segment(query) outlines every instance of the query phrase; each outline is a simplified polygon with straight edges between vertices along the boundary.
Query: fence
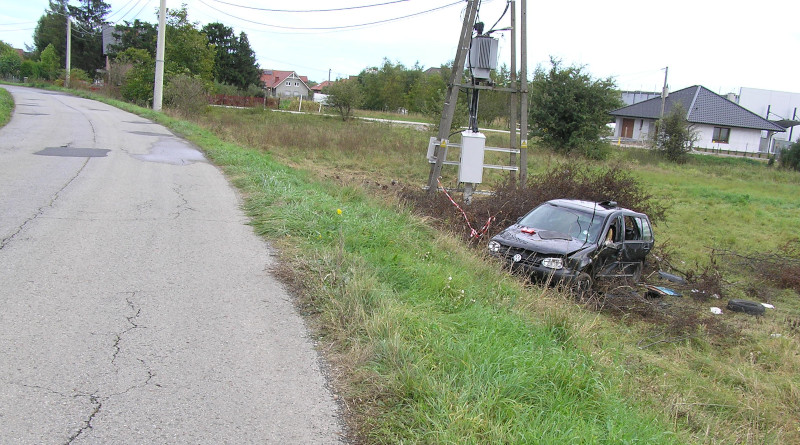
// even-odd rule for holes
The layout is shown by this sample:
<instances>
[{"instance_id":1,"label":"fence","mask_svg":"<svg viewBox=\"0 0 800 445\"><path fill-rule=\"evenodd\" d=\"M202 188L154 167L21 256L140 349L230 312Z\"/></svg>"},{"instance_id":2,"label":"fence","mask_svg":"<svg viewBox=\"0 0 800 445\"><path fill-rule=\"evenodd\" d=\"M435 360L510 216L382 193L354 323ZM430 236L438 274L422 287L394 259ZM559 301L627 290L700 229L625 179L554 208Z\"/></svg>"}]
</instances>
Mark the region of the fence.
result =
<instances>
[{"instance_id":1,"label":"fence","mask_svg":"<svg viewBox=\"0 0 800 445\"><path fill-rule=\"evenodd\" d=\"M227 95L222 94L218 95L211 95L209 98L209 103L213 105L217 105L239 107L265 107L275 109L279 108L280 100L281 99L273 97L266 97L266 102L264 97L243 96Z\"/></svg>"},{"instance_id":2,"label":"fence","mask_svg":"<svg viewBox=\"0 0 800 445\"><path fill-rule=\"evenodd\" d=\"M698 148L696 147L692 149L697 152L720 155L734 156L750 158L761 159L768 159L774 154L763 152L747 152L732 150L726 150L714 148Z\"/></svg>"}]
</instances>

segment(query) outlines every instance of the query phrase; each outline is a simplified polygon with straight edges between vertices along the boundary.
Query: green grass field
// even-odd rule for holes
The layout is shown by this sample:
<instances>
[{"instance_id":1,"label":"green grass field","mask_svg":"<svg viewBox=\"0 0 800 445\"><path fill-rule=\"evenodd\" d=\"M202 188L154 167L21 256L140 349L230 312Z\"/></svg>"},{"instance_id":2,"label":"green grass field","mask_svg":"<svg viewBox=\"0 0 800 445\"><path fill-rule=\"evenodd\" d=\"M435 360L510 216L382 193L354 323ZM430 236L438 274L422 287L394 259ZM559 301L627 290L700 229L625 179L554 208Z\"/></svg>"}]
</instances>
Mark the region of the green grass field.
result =
<instances>
[{"instance_id":1,"label":"green grass field","mask_svg":"<svg viewBox=\"0 0 800 445\"><path fill-rule=\"evenodd\" d=\"M0 88L0 127L1 127L8 123L11 117L11 114L14 108L14 103L13 98L9 92L5 88Z\"/></svg>"},{"instance_id":2,"label":"green grass field","mask_svg":"<svg viewBox=\"0 0 800 445\"><path fill-rule=\"evenodd\" d=\"M163 123L198 144L244 194L254 229L280 249L283 267L277 272L298 297L298 308L307 315L329 364L354 435L364 443L800 443L800 396L799 357L800 304L794 291L771 291L767 297L777 307L760 318L728 312L714 319L707 307L725 304L685 298L664 301L663 322L655 323L623 311L597 311L552 288L542 288L505 273L495 262L463 244L457 236L439 231L392 196L392 183L423 186L429 171L424 156L428 133L389 125L267 112L214 109L190 123L120 103L113 103ZM670 244L676 262L707 264L710 246L745 252L775 248L797 234L800 176L751 161L696 156L683 166L665 163L646 150L620 150L605 164L623 164L671 208L668 219L656 227L657 242ZM569 159L532 149L529 166L531 172L543 171ZM739 282L729 284L731 295L748 292ZM697 326L686 324L699 318L707 322ZM444 179L451 181L456 172L447 170Z\"/></svg>"}]
</instances>

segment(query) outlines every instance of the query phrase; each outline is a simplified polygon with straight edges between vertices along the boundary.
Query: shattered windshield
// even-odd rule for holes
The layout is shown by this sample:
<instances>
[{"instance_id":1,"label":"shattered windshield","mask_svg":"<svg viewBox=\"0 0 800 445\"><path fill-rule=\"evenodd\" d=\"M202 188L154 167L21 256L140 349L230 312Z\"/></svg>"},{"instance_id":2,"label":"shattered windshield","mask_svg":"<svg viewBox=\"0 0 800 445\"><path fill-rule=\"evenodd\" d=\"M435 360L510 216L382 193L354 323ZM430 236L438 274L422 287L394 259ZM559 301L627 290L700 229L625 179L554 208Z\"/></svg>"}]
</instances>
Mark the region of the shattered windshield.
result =
<instances>
[{"instance_id":1,"label":"shattered windshield","mask_svg":"<svg viewBox=\"0 0 800 445\"><path fill-rule=\"evenodd\" d=\"M546 203L527 214L518 224L523 226L541 230L547 230L561 233L582 241L591 242L596 242L602 229L602 216L579 210L556 206L550 203Z\"/></svg>"}]
</instances>

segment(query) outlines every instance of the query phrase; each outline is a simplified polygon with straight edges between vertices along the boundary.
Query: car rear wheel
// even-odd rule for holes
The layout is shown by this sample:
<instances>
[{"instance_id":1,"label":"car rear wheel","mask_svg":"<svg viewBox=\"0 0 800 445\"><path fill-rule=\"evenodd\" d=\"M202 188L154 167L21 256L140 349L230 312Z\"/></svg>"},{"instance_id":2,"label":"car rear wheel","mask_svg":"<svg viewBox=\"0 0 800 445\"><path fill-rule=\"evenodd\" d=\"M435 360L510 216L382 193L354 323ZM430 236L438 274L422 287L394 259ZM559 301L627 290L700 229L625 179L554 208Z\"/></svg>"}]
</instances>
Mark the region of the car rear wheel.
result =
<instances>
[{"instance_id":1,"label":"car rear wheel","mask_svg":"<svg viewBox=\"0 0 800 445\"><path fill-rule=\"evenodd\" d=\"M575 279L574 288L576 292L579 296L583 296L591 292L593 285L593 280L590 274L585 272L581 272Z\"/></svg>"}]
</instances>

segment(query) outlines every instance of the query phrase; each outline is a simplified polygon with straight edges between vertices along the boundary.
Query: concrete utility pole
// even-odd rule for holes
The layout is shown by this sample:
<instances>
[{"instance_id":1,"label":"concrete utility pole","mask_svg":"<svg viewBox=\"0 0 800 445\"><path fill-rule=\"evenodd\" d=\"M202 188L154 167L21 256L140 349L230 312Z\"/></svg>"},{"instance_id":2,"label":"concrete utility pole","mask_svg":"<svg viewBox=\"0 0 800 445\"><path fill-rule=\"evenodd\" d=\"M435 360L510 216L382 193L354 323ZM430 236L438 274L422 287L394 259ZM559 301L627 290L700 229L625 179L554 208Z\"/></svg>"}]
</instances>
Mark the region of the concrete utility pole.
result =
<instances>
[{"instance_id":1,"label":"concrete utility pole","mask_svg":"<svg viewBox=\"0 0 800 445\"><path fill-rule=\"evenodd\" d=\"M663 88L662 86L661 105L660 118L663 119L665 111L665 102L668 95L667 85L668 67L669 66L665 67L665 74Z\"/></svg>"},{"instance_id":2,"label":"concrete utility pole","mask_svg":"<svg viewBox=\"0 0 800 445\"><path fill-rule=\"evenodd\" d=\"M521 186L525 187L527 176L528 120L528 95L527 62L527 13L526 0L521 0L521 66L520 70L521 84L520 88L521 92L521 107L520 137L521 141L520 146L520 168L519 173Z\"/></svg>"},{"instance_id":3,"label":"concrete utility pole","mask_svg":"<svg viewBox=\"0 0 800 445\"><path fill-rule=\"evenodd\" d=\"M435 162L431 167L428 183L428 194L435 194L438 190L438 181L446 154L449 135L464 69L466 56L470 46L471 38L479 1L475 0L469 0L465 13L456 55L452 69L443 111L440 121L437 139L438 141L434 151Z\"/></svg>"},{"instance_id":4,"label":"concrete utility pole","mask_svg":"<svg viewBox=\"0 0 800 445\"><path fill-rule=\"evenodd\" d=\"M165 26L166 0L160 0L158 29L156 55L154 91L153 110L160 111L162 107L163 95L163 91L165 42Z\"/></svg>"},{"instance_id":5,"label":"concrete utility pole","mask_svg":"<svg viewBox=\"0 0 800 445\"><path fill-rule=\"evenodd\" d=\"M70 84L71 58L71 17L67 14L66 20L67 24L66 37L66 67L65 82L64 86L68 88Z\"/></svg>"},{"instance_id":6,"label":"concrete utility pole","mask_svg":"<svg viewBox=\"0 0 800 445\"><path fill-rule=\"evenodd\" d=\"M512 151L518 148L517 141L517 116L519 112L517 102L517 72L516 61L517 57L516 52L516 14L515 1L510 1L511 23L511 35L510 86L512 90L510 94L509 120L510 140L510 146L509 165L513 167L517 165L517 158L516 153ZM510 178L512 184L516 179L515 171L509 170Z\"/></svg>"}]
</instances>

